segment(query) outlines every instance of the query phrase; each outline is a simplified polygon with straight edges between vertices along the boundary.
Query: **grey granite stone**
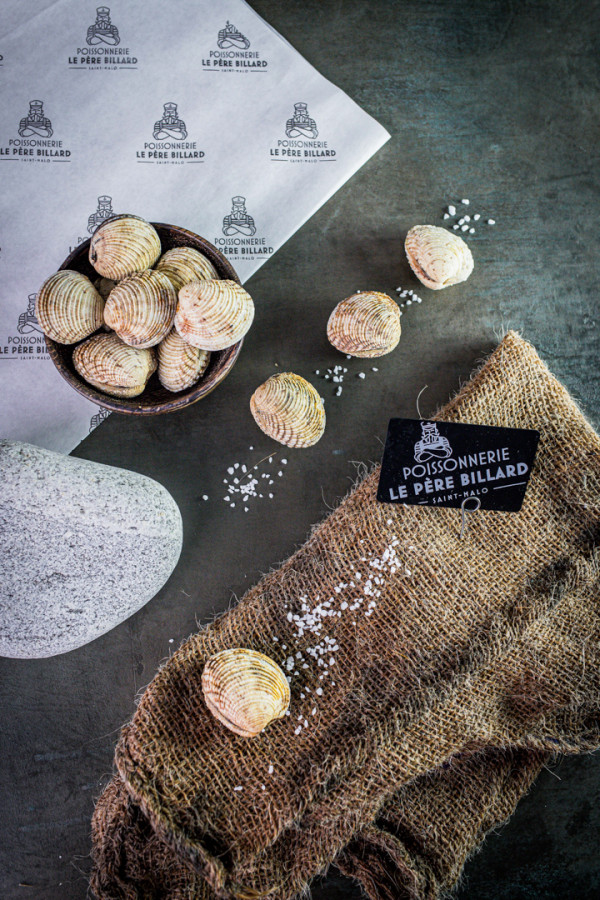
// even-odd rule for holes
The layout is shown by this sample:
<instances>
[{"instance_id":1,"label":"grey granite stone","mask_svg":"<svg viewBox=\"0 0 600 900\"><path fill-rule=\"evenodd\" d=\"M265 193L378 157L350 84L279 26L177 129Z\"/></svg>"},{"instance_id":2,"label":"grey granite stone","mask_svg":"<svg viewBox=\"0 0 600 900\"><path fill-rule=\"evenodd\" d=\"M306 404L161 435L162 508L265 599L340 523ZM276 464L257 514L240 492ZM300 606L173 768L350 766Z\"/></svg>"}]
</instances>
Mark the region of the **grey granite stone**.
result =
<instances>
[{"instance_id":1,"label":"grey granite stone","mask_svg":"<svg viewBox=\"0 0 600 900\"><path fill-rule=\"evenodd\" d=\"M27 444L0 440L0 468L2 487L0 494L0 655L16 658L36 658L56 655L82 646L118 625L150 600L168 579L178 561L182 543L182 524L179 508L167 490L150 478L129 471L58 454Z\"/></svg>"}]
</instances>

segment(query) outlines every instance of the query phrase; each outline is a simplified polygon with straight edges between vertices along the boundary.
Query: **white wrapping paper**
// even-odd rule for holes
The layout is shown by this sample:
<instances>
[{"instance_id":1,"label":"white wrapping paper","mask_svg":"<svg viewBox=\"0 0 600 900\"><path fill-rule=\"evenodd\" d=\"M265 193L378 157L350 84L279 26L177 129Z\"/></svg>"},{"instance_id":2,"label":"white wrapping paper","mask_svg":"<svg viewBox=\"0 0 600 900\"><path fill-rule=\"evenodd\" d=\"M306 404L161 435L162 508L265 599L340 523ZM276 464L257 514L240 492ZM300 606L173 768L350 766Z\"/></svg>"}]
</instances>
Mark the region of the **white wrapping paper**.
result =
<instances>
[{"instance_id":1,"label":"white wrapping paper","mask_svg":"<svg viewBox=\"0 0 600 900\"><path fill-rule=\"evenodd\" d=\"M244 282L389 138L388 133L341 91L325 79L242 0L128 0L108 7L78 0L21 0L6 4L0 35L2 94L0 122L0 167L4 208L0 228L0 435L68 453L107 414L80 396L61 378L46 354L44 340L34 314L35 292L71 251L108 215L125 212L186 227L206 237L225 253Z\"/></svg>"}]
</instances>

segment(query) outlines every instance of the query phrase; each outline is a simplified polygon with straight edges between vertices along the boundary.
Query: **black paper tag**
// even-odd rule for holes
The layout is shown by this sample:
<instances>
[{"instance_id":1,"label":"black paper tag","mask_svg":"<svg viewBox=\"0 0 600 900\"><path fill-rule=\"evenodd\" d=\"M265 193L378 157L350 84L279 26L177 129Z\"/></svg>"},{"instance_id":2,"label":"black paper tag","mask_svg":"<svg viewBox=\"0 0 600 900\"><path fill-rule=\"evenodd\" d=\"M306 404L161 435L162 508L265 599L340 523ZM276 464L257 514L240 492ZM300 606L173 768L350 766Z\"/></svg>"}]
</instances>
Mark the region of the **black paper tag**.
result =
<instances>
[{"instance_id":1,"label":"black paper tag","mask_svg":"<svg viewBox=\"0 0 600 900\"><path fill-rule=\"evenodd\" d=\"M516 512L521 508L539 440L539 431L424 420L390 419L377 495L379 502L439 506L459 508L466 497L475 496L480 499L482 509Z\"/></svg>"}]
</instances>

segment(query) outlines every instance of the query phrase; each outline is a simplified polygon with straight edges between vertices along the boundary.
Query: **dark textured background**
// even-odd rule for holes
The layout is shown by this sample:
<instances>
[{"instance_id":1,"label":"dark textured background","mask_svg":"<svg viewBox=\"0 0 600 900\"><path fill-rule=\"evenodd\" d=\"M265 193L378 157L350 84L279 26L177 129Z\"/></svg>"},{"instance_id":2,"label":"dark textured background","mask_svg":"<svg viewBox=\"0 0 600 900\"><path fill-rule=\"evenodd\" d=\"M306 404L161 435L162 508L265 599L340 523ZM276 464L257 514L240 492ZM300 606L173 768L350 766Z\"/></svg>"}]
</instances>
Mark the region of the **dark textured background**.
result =
<instances>
[{"instance_id":1,"label":"dark textured background","mask_svg":"<svg viewBox=\"0 0 600 900\"><path fill-rule=\"evenodd\" d=\"M390 131L393 139L247 284L258 306L256 320L236 368L218 392L188 410L165 417L138 419L113 415L76 450L78 456L136 470L164 483L181 507L186 535L181 561L167 586L139 614L85 648L53 659L36 661L0 660L2 727L1 900L74 900L85 897L92 804L109 775L118 727L132 714L134 697L180 640L240 596L267 569L290 554L310 528L347 489L355 473L354 460L378 460L390 415L414 416L416 393L428 383L420 408L425 416L452 393L507 326L521 330L575 395L596 425L600 422L598 300L600 229L598 125L600 58L600 3L565 0L336 0L305 0L301 3L255 0L251 4L326 76L341 87ZM542 776L508 825L468 864L459 900L596 899L600 896L598 836L600 827L600 758L566 759ZM420 291L424 303L406 310L399 349L380 361L377 375L354 359L340 399L311 373L341 360L325 340L325 322L334 303L358 288L392 291L398 284L419 289L404 258L402 240L410 225L440 222L444 204L467 196L471 211L494 217L498 224L469 238L477 265L467 284L439 293ZM274 447L256 428L248 412L249 393L278 367L311 377L325 395L329 428L313 450L285 452L290 462L272 501L258 501L247 514L222 503L224 469L234 461L255 462ZM360 896L353 884L332 873L313 892L318 900L348 900ZM363 383L353 376L363 368L369 374Z\"/></svg>"}]
</instances>

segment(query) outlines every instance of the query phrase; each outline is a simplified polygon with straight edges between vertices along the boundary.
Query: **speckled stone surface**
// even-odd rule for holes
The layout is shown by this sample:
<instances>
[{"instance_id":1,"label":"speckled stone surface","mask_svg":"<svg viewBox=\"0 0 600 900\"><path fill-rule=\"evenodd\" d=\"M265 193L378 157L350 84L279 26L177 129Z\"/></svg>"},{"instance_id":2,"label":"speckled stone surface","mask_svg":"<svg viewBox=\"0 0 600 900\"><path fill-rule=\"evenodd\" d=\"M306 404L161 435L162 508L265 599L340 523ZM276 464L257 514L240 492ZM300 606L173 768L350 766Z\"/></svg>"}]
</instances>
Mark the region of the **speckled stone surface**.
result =
<instances>
[{"instance_id":1,"label":"speckled stone surface","mask_svg":"<svg viewBox=\"0 0 600 900\"><path fill-rule=\"evenodd\" d=\"M17 658L38 658L56 655L85 645L132 615L158 592L175 568L182 547L182 522L178 506L166 489L150 478L126 470L66 456L23 443L0 441L0 470L3 474L0 501L0 569L0 655Z\"/></svg>"}]
</instances>

